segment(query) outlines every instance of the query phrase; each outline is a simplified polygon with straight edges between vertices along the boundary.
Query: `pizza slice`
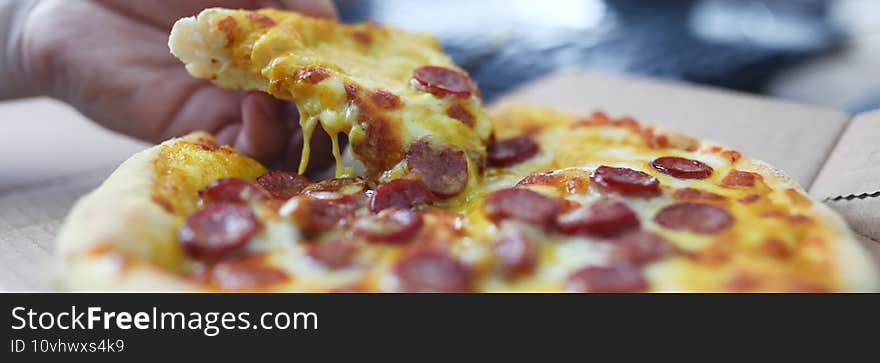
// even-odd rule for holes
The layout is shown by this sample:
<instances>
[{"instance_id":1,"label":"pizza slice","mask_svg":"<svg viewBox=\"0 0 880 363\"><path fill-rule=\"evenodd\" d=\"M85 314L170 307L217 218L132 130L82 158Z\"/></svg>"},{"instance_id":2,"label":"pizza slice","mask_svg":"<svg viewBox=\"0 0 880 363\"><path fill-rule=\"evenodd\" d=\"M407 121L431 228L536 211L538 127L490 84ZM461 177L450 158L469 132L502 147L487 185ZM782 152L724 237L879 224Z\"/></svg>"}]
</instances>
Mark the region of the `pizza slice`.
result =
<instances>
[{"instance_id":1,"label":"pizza slice","mask_svg":"<svg viewBox=\"0 0 880 363\"><path fill-rule=\"evenodd\" d=\"M479 177L490 127L477 87L467 74L452 62L432 36L406 32L372 22L346 26L331 20L312 18L295 13L269 9L254 11L213 8L202 11L198 16L181 19L174 25L169 42L170 49L185 65L191 75L209 80L224 88L263 91L283 100L290 100L298 106L305 140L299 174L305 173L309 156L308 141L315 127L321 127L332 137L337 176L352 176L352 170L344 166L340 155L338 134L347 135L354 156L363 164L367 179L383 181L404 177L420 179L437 195L447 198L458 194Z\"/></svg>"}]
</instances>

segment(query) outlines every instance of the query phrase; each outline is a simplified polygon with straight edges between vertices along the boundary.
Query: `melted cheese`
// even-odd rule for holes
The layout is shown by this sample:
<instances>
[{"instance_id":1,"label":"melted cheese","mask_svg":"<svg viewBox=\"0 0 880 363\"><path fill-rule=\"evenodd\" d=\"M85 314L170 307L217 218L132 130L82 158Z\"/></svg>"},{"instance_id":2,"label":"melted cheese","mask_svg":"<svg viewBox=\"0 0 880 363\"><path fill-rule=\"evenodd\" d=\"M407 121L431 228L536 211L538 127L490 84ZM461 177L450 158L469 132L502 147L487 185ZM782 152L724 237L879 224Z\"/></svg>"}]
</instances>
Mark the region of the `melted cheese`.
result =
<instances>
[{"instance_id":1,"label":"melted cheese","mask_svg":"<svg viewBox=\"0 0 880 363\"><path fill-rule=\"evenodd\" d=\"M209 79L222 87L265 91L282 100L289 100L297 104L305 140L299 170L301 174L306 171L310 154L309 142L316 127L320 125L331 137L337 177L352 174L352 169L343 165L339 147L338 134L345 134L353 145L370 142L386 143L385 139L371 140L366 138L387 138L389 144L400 143L397 153L386 153L389 158L400 158L410 144L427 135L451 147L465 151L472 171L478 170L490 132L490 125L477 93L465 98L450 96L436 96L412 85L413 70L424 65L440 66L460 71L444 53L435 39L427 34L410 33L372 23L343 25L333 21L306 17L296 13L273 10L247 11L215 8L205 10L196 17L182 19L175 24L169 42L172 52L185 63L189 72L196 77ZM370 104L370 95L377 91L387 92L400 100L401 106L389 109ZM355 157L364 162L371 178L387 171L401 160L390 160L382 167L374 160L358 154L355 147ZM471 127L447 115L446 109L457 103L474 116L475 123ZM382 135L368 135L369 120L383 123ZM303 72L317 69L322 75L311 78L302 76ZM352 90L361 93L352 100Z\"/></svg>"},{"instance_id":2,"label":"melted cheese","mask_svg":"<svg viewBox=\"0 0 880 363\"><path fill-rule=\"evenodd\" d=\"M722 148L707 146L697 150L652 146L642 130L652 126L644 125L594 123L584 126L575 126L584 119L546 109L514 105L504 105L492 111L494 127L503 138L531 133L542 147L540 153L526 162L502 169L489 168L484 188L467 199L475 206L482 206L484 198L490 191L512 186L524 177L534 173L571 168L580 168L589 172L601 165L624 167L645 172L659 179L663 195L651 199L625 198L626 202L636 211L644 229L660 234L679 248L701 257L704 263L680 257L662 260L648 267L646 273L655 291L727 291L735 288L738 278L752 285L747 288L765 291L788 291L810 287L833 290L839 286L832 247L840 234L833 225L815 212L809 199L800 190L773 187L780 182L776 176L763 174L753 187L724 187L722 181L733 169L762 173L751 165L729 160ZM653 218L661 208L678 202L672 197L676 189L693 188L723 196L725 200L711 203L720 205L734 217L734 225L720 233L705 235L667 229L657 224ZM599 239L579 238L574 240L547 235L544 239L557 253L543 255L537 277L565 267L569 258L581 259L581 265L589 265L600 252L593 253L591 257L580 254L558 253L573 243L576 249L587 249L598 244L608 244ZM685 180L663 174L650 166L650 161L663 156L676 156L703 161L715 170L707 179ZM484 209L477 207L468 209L468 225L473 231L486 230L490 222L483 216ZM564 198L586 205L603 194L591 187L586 194L563 194ZM764 244L771 239L779 240L791 253L783 258L768 252ZM758 202L746 203L739 199L753 195L759 196ZM528 187L534 191L559 196L542 187Z\"/></svg>"},{"instance_id":3,"label":"melted cheese","mask_svg":"<svg viewBox=\"0 0 880 363\"><path fill-rule=\"evenodd\" d=\"M240 154L230 147L217 145L214 139L209 135L196 133L179 140L158 146L158 153L152 164L156 179L153 191L153 199L158 203L181 219L181 220L198 208L198 191L214 181L224 178L237 178L253 182L259 176L266 172L266 168L256 161Z\"/></svg>"},{"instance_id":4,"label":"melted cheese","mask_svg":"<svg viewBox=\"0 0 880 363\"><path fill-rule=\"evenodd\" d=\"M711 147L695 150L648 147L641 138L619 137L618 132L607 132L609 140L597 140L591 132L576 132L586 139L605 145L589 151L581 144L562 145L551 142L560 129L568 129L575 119L546 111L546 126L542 129L514 130L508 122L517 122L517 117L506 110L494 121L512 136L528 130L542 145L538 155L520 164L505 168L487 168L482 183L467 189L457 197L435 204L435 208L423 211L425 221L419 239L447 242L452 254L471 267L478 291L561 291L568 275L586 266L606 266L612 245L605 239L582 236L568 236L508 220L496 225L486 215L484 205L486 196L493 191L512 186L530 174L551 171L566 175L585 177L599 165L624 166L651 174L660 181L662 195L650 199L622 198L638 215L642 228L661 235L686 254L674 255L647 265L644 270L652 291L726 291L740 289L775 291L814 289L834 290L839 288L834 256L834 244L840 233L813 210L811 201L798 190L783 188L768 174L751 187L723 187L722 182L727 173L749 166L717 155L723 152ZM297 221L290 216L304 196L298 196L279 207L255 202L251 205L267 227L247 245L248 252L268 254L265 263L285 272L292 279L272 289L303 291L321 291L352 287L369 290L396 291L401 289L393 268L407 246L363 244L355 263L343 269L328 269L312 260L306 253L310 245L341 238L357 241L350 229L333 230L305 241ZM161 145L153 166L157 177L155 194L174 202L174 210L181 219L198 206L197 191L213 180L230 177L252 180L266 170L259 164L225 147L219 147L207 135ZM685 186L724 196L724 200L709 202L724 207L735 219L734 226L718 233L707 235L671 230L657 224L653 218L661 208L677 202L672 195ZM539 262L535 271L515 279L507 278L499 269L493 246L498 234L512 224L523 229L539 246ZM684 182L655 170L647 164L656 157L669 155L705 160L715 169L709 178ZM587 183L577 189L550 185L529 185L524 187L543 194L587 205L604 195ZM771 238L790 250L784 258L767 251L765 244ZM758 194L758 201L747 203L739 199ZM363 209L356 214L362 217L368 213ZM579 153L580 158L572 158L571 152ZM200 265L197 261L192 268L198 270ZM578 126L604 128L613 126Z\"/></svg>"},{"instance_id":5,"label":"melted cheese","mask_svg":"<svg viewBox=\"0 0 880 363\"><path fill-rule=\"evenodd\" d=\"M409 145L425 136L466 152L470 176L467 188L456 196L433 203L435 208L426 212L421 239L446 241L451 252L474 271L476 289L491 291L560 291L568 275L582 267L608 265L609 240L555 233L520 225L539 243L540 257L536 272L512 280L501 273L492 246L502 228L485 215L484 200L492 191L512 186L530 174L553 171L590 172L602 164L644 171L660 180L662 195L649 199L621 198L637 213L643 229L662 235L683 253L651 263L644 270L653 291L722 291L740 288L781 291L814 288L833 290L839 287L833 247L841 232L812 208L811 202L800 190L789 189L773 175L765 175L753 187L722 187L724 177L733 170L755 171L755 163L742 163L736 151L704 145L690 137L661 131L630 119L612 119L600 114L581 118L542 108L507 105L493 111L491 124L476 93L466 98L436 96L411 85L413 70L427 64L457 69L432 37L372 24L345 25L274 10L249 11L208 9L194 18L181 19L173 28L170 44L173 53L183 61L192 75L208 79L223 87L263 91L297 104L305 140L299 172L306 172L311 151L307 143L319 125L331 136L337 177L353 173L342 161L338 135L345 134L353 145L369 145L367 149L354 147L355 157L372 167L372 178L382 182L406 176L408 170L402 156ZM297 196L280 208L280 221L273 220L252 248L271 251L271 263L296 278L277 289L324 290L353 285L369 290L397 291L400 287L393 268L405 247L368 244L354 266L334 272L308 261L296 221L288 216L299 200ZM709 202L725 209L734 217L734 226L715 234L703 235L664 228L653 220L659 210L674 203L676 189L693 188L723 196L723 200ZM493 128L498 140L529 134L541 146L538 154L524 162L504 168L482 167L486 143ZM200 156L190 161L200 175L189 181L171 177L159 185L183 186L184 193L192 193L211 180L229 174L251 179L262 169L240 160L224 164L223 158ZM676 156L703 161L715 170L710 178L686 181L666 175L650 167L651 160L663 156ZM603 195L587 183L586 189L573 191L551 186L526 186L534 191L586 205ZM186 169L186 155L201 155L198 150L182 146L183 160L165 156L156 170L160 178L166 171ZM446 115L447 110L456 102L475 116L473 127ZM370 99L378 90L399 98L400 107L383 108ZM334 230L314 239L353 238L350 230ZM167 198L181 197L184 212L195 207L191 198L161 194ZM776 255L766 247L769 240L786 251L786 256ZM323 75L313 78L301 72L318 69ZM369 134L376 123L384 130L382 135ZM214 168L232 170L218 174L209 171ZM757 202L741 201L756 194Z\"/></svg>"},{"instance_id":6,"label":"melted cheese","mask_svg":"<svg viewBox=\"0 0 880 363\"><path fill-rule=\"evenodd\" d=\"M511 280L500 272L492 246L505 224L518 222L505 221L498 226L485 215L485 197L493 191L510 187L531 174L552 171L587 176L600 165L625 167L646 172L660 180L662 195L650 199L622 198L637 214L643 229L657 233L693 257L671 256L649 264L644 270L652 291L726 291L743 288L765 291L785 291L812 288L835 290L839 287L830 249L839 234L831 224L815 214L808 199L799 191L772 187L773 180L759 181L754 187L728 188L719 185L727 173L746 166L718 155L720 151L707 147L696 151L672 147L650 147L638 130L611 125L570 127L578 118L540 108L501 107L493 112L495 126L506 137L515 137L528 132L538 140L541 148L538 154L525 162L504 168L488 167L481 182L454 198L437 202L433 205L455 215L455 224L464 234L446 240L454 254L473 269L478 291L561 291L569 274L588 266L607 266L611 245L607 239L581 236L567 236L519 224L540 245L538 268L532 273ZM687 187L694 188L724 196L726 200L717 202L733 215L736 224L720 233L705 235L667 229L652 220L661 208L679 202L673 197L675 190ZM353 268L361 272L360 287L395 292L399 287L393 268L405 247L383 247L375 251L371 244L368 253L370 263ZM661 173L649 166L650 161L658 157L671 155L706 161L715 171L710 178L699 180L682 180ZM606 194L590 187L587 179L585 189L569 190L540 185L525 186L540 193L587 205ZM791 256L783 258L769 254L763 245L769 239L778 239L791 248ZM764 214L769 211L780 211L786 216L803 215L810 219L810 223L793 223L785 218L771 218ZM435 211L425 211L425 229L444 230ZM738 199L753 194L761 195L761 202L743 203ZM566 144L558 141L560 135L568 135ZM755 285L737 286L739 280Z\"/></svg>"}]
</instances>

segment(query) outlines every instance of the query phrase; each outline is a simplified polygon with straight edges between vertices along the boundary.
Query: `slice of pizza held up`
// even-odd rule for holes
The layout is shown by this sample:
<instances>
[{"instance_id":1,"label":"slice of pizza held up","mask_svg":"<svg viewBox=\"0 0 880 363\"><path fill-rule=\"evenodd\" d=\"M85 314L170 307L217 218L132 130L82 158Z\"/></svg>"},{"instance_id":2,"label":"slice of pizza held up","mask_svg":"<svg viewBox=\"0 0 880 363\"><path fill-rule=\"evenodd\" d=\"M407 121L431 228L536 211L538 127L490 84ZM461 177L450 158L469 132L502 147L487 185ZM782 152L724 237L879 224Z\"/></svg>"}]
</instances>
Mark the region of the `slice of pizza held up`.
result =
<instances>
[{"instance_id":1,"label":"slice of pizza held up","mask_svg":"<svg viewBox=\"0 0 880 363\"><path fill-rule=\"evenodd\" d=\"M337 177L352 176L352 171L343 165L339 149L338 134L347 135L354 156L363 164L368 180L387 181L411 174L422 177L432 192L445 197L457 195L479 177L490 128L477 87L465 72L454 65L431 35L405 32L373 22L353 25L344 25L331 20L311 18L296 13L273 10L248 11L214 8L202 11L198 16L182 19L174 25L169 42L170 49L184 64L192 76L208 79L224 88L265 91L277 98L297 103L306 140L299 171L304 174L309 158L308 140L316 126L322 127L331 137L337 164Z\"/></svg>"},{"instance_id":2,"label":"slice of pizza held up","mask_svg":"<svg viewBox=\"0 0 880 363\"><path fill-rule=\"evenodd\" d=\"M538 107L502 103L484 112L474 83L445 57L433 39L374 24L344 25L274 10L248 11L210 9L176 24L170 46L194 76L210 78L223 87L261 90L298 103L306 131L319 125L331 134L346 133L367 174L356 176L340 164L337 177L316 182L294 172L270 170L202 132L170 140L135 155L120 166L101 186L77 202L61 229L58 248L61 287L72 290L484 292L819 291L877 291L880 285L877 268L837 214L806 196L802 189L783 172L732 149L627 118L613 118L604 114L570 115Z\"/></svg>"}]
</instances>

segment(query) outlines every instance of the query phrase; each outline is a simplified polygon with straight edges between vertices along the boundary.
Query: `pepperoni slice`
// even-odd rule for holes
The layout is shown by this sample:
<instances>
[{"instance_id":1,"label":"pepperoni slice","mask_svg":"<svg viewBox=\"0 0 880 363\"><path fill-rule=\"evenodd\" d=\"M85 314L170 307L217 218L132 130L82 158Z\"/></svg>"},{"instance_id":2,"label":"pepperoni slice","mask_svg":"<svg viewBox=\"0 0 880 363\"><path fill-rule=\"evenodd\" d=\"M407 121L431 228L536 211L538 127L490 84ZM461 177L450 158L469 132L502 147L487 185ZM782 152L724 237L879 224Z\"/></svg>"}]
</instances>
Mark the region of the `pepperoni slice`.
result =
<instances>
[{"instance_id":1,"label":"pepperoni slice","mask_svg":"<svg viewBox=\"0 0 880 363\"><path fill-rule=\"evenodd\" d=\"M470 269L461 262L444 252L433 248L421 247L402 256L395 266L395 272L400 282L401 290L407 292L435 292L452 293L469 292L473 290L473 284Z\"/></svg>"},{"instance_id":2,"label":"pepperoni slice","mask_svg":"<svg viewBox=\"0 0 880 363\"><path fill-rule=\"evenodd\" d=\"M459 97L469 97L473 92L472 85L468 76L459 71L448 68L436 66L422 66L413 71L413 78L416 82L417 87L421 88L436 96L441 97L447 95L451 95Z\"/></svg>"},{"instance_id":3,"label":"pepperoni slice","mask_svg":"<svg viewBox=\"0 0 880 363\"><path fill-rule=\"evenodd\" d=\"M672 253L674 249L672 245L661 236L651 232L641 230L624 234L614 240L614 247L610 254L610 260L615 263L622 263L640 266L660 259Z\"/></svg>"},{"instance_id":4,"label":"pepperoni slice","mask_svg":"<svg viewBox=\"0 0 880 363\"><path fill-rule=\"evenodd\" d=\"M661 157L653 160L651 164L653 168L665 174L682 179L704 179L710 177L714 169L701 161L677 157L668 156L670 157Z\"/></svg>"},{"instance_id":5,"label":"pepperoni slice","mask_svg":"<svg viewBox=\"0 0 880 363\"><path fill-rule=\"evenodd\" d=\"M311 235L323 232L344 225L349 222L355 211L359 206L360 202L356 200L315 199L311 198L303 198L293 213L293 217L298 223L305 233Z\"/></svg>"},{"instance_id":6,"label":"pepperoni slice","mask_svg":"<svg viewBox=\"0 0 880 363\"><path fill-rule=\"evenodd\" d=\"M391 209L380 212L379 214L358 220L355 224L354 231L355 234L372 242L397 244L406 242L412 239L423 225L423 221L422 216L418 213L408 209Z\"/></svg>"},{"instance_id":7,"label":"pepperoni slice","mask_svg":"<svg viewBox=\"0 0 880 363\"><path fill-rule=\"evenodd\" d=\"M539 256L539 250L537 244L522 231L514 227L506 227L510 225L505 225L501 235L495 242L494 249L499 258L502 267L506 274L513 276L533 272L537 265Z\"/></svg>"},{"instance_id":8,"label":"pepperoni slice","mask_svg":"<svg viewBox=\"0 0 880 363\"><path fill-rule=\"evenodd\" d=\"M241 204L220 202L210 204L189 216L178 230L178 238L183 247L191 256L208 259L215 259L225 254L241 248L255 235L261 230L262 226L247 206Z\"/></svg>"},{"instance_id":9,"label":"pepperoni slice","mask_svg":"<svg viewBox=\"0 0 880 363\"><path fill-rule=\"evenodd\" d=\"M236 258L223 260L210 268L209 274L210 282L217 286L222 290L229 291L256 290L264 289L273 285L288 281L289 277L285 272L276 267L269 265L266 260L265 255L252 255Z\"/></svg>"},{"instance_id":10,"label":"pepperoni slice","mask_svg":"<svg viewBox=\"0 0 880 363\"><path fill-rule=\"evenodd\" d=\"M352 194L366 190L366 184L362 178L354 177L348 177L346 178L330 178L307 186L304 190L304 192L339 192L343 194Z\"/></svg>"},{"instance_id":11,"label":"pepperoni slice","mask_svg":"<svg viewBox=\"0 0 880 363\"><path fill-rule=\"evenodd\" d=\"M294 172L280 171L271 171L257 178L257 183L274 198L281 199L288 199L301 193L311 182L309 179Z\"/></svg>"},{"instance_id":12,"label":"pepperoni slice","mask_svg":"<svg viewBox=\"0 0 880 363\"><path fill-rule=\"evenodd\" d=\"M394 207L402 209L410 208L418 205L429 204L436 198L426 185L420 181L407 179L397 179L390 182L379 185L375 190L370 201L370 212L377 213L382 210Z\"/></svg>"},{"instance_id":13,"label":"pepperoni slice","mask_svg":"<svg viewBox=\"0 0 880 363\"><path fill-rule=\"evenodd\" d=\"M538 173L529 175L517 183L516 186L541 185L553 186L563 192L570 194L582 194L586 192L589 184L589 173L579 169L570 169L566 170Z\"/></svg>"},{"instance_id":14,"label":"pepperoni slice","mask_svg":"<svg viewBox=\"0 0 880 363\"><path fill-rule=\"evenodd\" d=\"M563 214L568 213L576 209L580 208L584 204L582 204L578 202L567 199L561 199L561 203L559 211L558 215L559 214Z\"/></svg>"},{"instance_id":15,"label":"pepperoni slice","mask_svg":"<svg viewBox=\"0 0 880 363\"><path fill-rule=\"evenodd\" d=\"M221 202L240 203L247 203L249 200L263 196L265 193L260 189L254 185L246 181L232 178L228 178L216 180L197 193L205 203Z\"/></svg>"},{"instance_id":16,"label":"pepperoni slice","mask_svg":"<svg viewBox=\"0 0 880 363\"><path fill-rule=\"evenodd\" d=\"M701 234L714 234L730 227L733 223L733 218L731 214L724 209L713 205L694 202L689 202L668 206L659 211L654 219L657 223L667 228L675 230L683 230Z\"/></svg>"},{"instance_id":17,"label":"pepperoni slice","mask_svg":"<svg viewBox=\"0 0 880 363\"><path fill-rule=\"evenodd\" d=\"M546 196L528 189L520 188L507 188L493 192L485 199L485 205L487 216L496 223L506 219L513 219L540 226L551 226L560 208L560 203L557 199Z\"/></svg>"},{"instance_id":18,"label":"pepperoni slice","mask_svg":"<svg viewBox=\"0 0 880 363\"><path fill-rule=\"evenodd\" d=\"M529 159L536 155L539 149L539 145L528 135L521 136L498 141L488 147L487 152L487 159L490 165L495 166L504 167L517 164Z\"/></svg>"},{"instance_id":19,"label":"pepperoni slice","mask_svg":"<svg viewBox=\"0 0 880 363\"><path fill-rule=\"evenodd\" d=\"M599 237L613 237L639 227L640 223L635 212L623 202L609 198L602 198L587 206L581 207L559 216L556 222L560 231L566 234Z\"/></svg>"},{"instance_id":20,"label":"pepperoni slice","mask_svg":"<svg viewBox=\"0 0 880 363\"><path fill-rule=\"evenodd\" d=\"M601 189L605 191L619 194L624 196L649 198L660 194L659 183L657 179L646 173L628 168L601 166L591 175L591 180Z\"/></svg>"},{"instance_id":21,"label":"pepperoni slice","mask_svg":"<svg viewBox=\"0 0 880 363\"><path fill-rule=\"evenodd\" d=\"M362 178L331 178L309 185L303 189L302 193L307 195L312 198L337 200L357 198L363 196L366 189L366 184Z\"/></svg>"},{"instance_id":22,"label":"pepperoni slice","mask_svg":"<svg viewBox=\"0 0 880 363\"><path fill-rule=\"evenodd\" d=\"M351 242L342 240L331 240L333 241L322 242L312 245L307 252L308 256L329 269L341 269L352 265L356 256L359 251L358 246Z\"/></svg>"},{"instance_id":23,"label":"pepperoni slice","mask_svg":"<svg viewBox=\"0 0 880 363\"><path fill-rule=\"evenodd\" d=\"M577 271L570 275L565 284L566 290L574 292L613 293L641 292L647 290L648 284L641 270L637 267L629 265L618 265L610 267L588 267Z\"/></svg>"},{"instance_id":24,"label":"pepperoni slice","mask_svg":"<svg viewBox=\"0 0 880 363\"><path fill-rule=\"evenodd\" d=\"M406 155L407 164L410 171L421 175L423 183L435 194L446 197L456 195L466 187L468 178L468 167L464 151L447 148L436 148L426 139L421 139L411 145Z\"/></svg>"}]
</instances>

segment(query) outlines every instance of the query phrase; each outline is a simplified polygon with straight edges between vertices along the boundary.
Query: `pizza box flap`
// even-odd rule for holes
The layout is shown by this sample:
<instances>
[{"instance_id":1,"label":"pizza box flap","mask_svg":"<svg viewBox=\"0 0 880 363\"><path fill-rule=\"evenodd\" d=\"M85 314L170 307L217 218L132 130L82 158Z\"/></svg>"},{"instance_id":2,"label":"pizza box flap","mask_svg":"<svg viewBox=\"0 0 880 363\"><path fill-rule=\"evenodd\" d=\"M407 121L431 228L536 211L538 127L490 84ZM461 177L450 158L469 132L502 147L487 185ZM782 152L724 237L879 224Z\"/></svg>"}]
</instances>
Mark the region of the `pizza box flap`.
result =
<instances>
[{"instance_id":1,"label":"pizza box flap","mask_svg":"<svg viewBox=\"0 0 880 363\"><path fill-rule=\"evenodd\" d=\"M639 120L661 125L694 136L711 140L739 150L750 156L763 160L785 171L801 184L805 189L809 187L848 121L849 116L839 111L790 103L712 88L598 73L582 70L565 70L530 83L514 91L501 99L529 102L578 113L587 113L600 110L615 116L632 116Z\"/></svg>"},{"instance_id":2,"label":"pizza box flap","mask_svg":"<svg viewBox=\"0 0 880 363\"><path fill-rule=\"evenodd\" d=\"M857 234L856 238L859 242L861 244L866 247L866 249L870 255L873 261L878 261L880 264L880 245L877 240L861 235Z\"/></svg>"},{"instance_id":3,"label":"pizza box flap","mask_svg":"<svg viewBox=\"0 0 880 363\"><path fill-rule=\"evenodd\" d=\"M874 240L880 240L880 110L856 116L849 125L818 176L810 192L813 197L823 201L843 215L855 231Z\"/></svg>"}]
</instances>

